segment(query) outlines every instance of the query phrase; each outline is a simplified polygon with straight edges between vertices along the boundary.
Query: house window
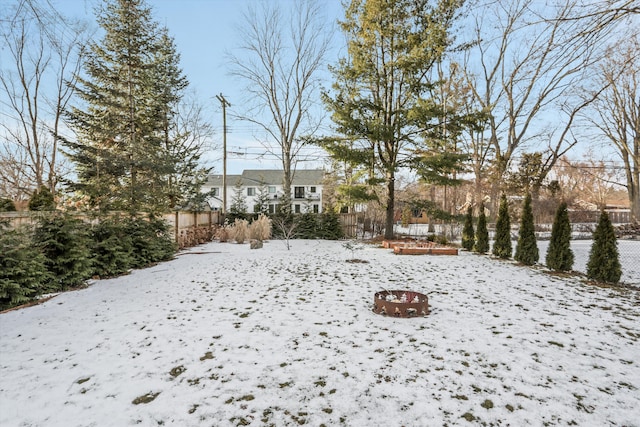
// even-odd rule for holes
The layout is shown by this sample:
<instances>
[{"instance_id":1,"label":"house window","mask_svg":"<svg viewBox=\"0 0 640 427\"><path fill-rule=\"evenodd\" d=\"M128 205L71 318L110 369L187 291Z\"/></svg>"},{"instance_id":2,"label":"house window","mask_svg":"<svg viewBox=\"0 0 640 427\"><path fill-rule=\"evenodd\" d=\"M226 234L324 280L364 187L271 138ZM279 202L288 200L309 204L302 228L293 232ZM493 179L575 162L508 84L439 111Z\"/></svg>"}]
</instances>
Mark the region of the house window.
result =
<instances>
[{"instance_id":1,"label":"house window","mask_svg":"<svg viewBox=\"0 0 640 427\"><path fill-rule=\"evenodd\" d=\"M276 211L276 205L274 204L269 204L269 208L268 210L270 214L274 214Z\"/></svg>"},{"instance_id":2,"label":"house window","mask_svg":"<svg viewBox=\"0 0 640 427\"><path fill-rule=\"evenodd\" d=\"M304 194L304 187L294 187L294 196L296 199L300 199L305 197Z\"/></svg>"},{"instance_id":3,"label":"house window","mask_svg":"<svg viewBox=\"0 0 640 427\"><path fill-rule=\"evenodd\" d=\"M310 193L316 193L316 188L315 186L311 186L310 189Z\"/></svg>"},{"instance_id":4,"label":"house window","mask_svg":"<svg viewBox=\"0 0 640 427\"><path fill-rule=\"evenodd\" d=\"M295 204L294 207L294 212L297 213L301 213L301 208L300 204Z\"/></svg>"},{"instance_id":5,"label":"house window","mask_svg":"<svg viewBox=\"0 0 640 427\"><path fill-rule=\"evenodd\" d=\"M255 196L255 188L251 187L247 188L247 196Z\"/></svg>"},{"instance_id":6,"label":"house window","mask_svg":"<svg viewBox=\"0 0 640 427\"><path fill-rule=\"evenodd\" d=\"M219 194L219 189L217 188L212 188L211 191L212 196L218 196Z\"/></svg>"},{"instance_id":7,"label":"house window","mask_svg":"<svg viewBox=\"0 0 640 427\"><path fill-rule=\"evenodd\" d=\"M313 212L315 213L319 213L319 205L317 204L313 204Z\"/></svg>"},{"instance_id":8,"label":"house window","mask_svg":"<svg viewBox=\"0 0 640 427\"><path fill-rule=\"evenodd\" d=\"M268 187L268 191L271 195L272 194L276 193L276 187L274 186L270 186Z\"/></svg>"}]
</instances>

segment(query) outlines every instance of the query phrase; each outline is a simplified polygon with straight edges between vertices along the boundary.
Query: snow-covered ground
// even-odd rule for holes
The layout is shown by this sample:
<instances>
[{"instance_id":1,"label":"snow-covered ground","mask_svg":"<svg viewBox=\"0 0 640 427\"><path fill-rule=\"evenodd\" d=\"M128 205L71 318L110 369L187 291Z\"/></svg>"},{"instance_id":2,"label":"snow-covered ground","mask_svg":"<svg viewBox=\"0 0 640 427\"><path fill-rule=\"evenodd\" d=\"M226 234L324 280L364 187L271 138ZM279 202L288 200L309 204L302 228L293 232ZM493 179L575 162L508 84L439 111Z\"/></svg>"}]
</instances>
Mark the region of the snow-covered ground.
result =
<instances>
[{"instance_id":1,"label":"snow-covered ground","mask_svg":"<svg viewBox=\"0 0 640 427\"><path fill-rule=\"evenodd\" d=\"M574 277L567 278L465 252L457 256L395 256L389 250L371 247L350 252L338 241L293 241L289 252L282 242L270 241L260 250L250 250L248 245L210 243L181 254L174 260L115 279L98 281L87 289L62 294L41 305L0 314L0 426L176 426L297 425L328 426L533 425L640 426L640 292L591 286ZM383 289L407 289L430 294L431 313L426 317L401 319L378 316L371 311L374 293ZM370 263L346 263L354 256Z\"/></svg>"}]
</instances>

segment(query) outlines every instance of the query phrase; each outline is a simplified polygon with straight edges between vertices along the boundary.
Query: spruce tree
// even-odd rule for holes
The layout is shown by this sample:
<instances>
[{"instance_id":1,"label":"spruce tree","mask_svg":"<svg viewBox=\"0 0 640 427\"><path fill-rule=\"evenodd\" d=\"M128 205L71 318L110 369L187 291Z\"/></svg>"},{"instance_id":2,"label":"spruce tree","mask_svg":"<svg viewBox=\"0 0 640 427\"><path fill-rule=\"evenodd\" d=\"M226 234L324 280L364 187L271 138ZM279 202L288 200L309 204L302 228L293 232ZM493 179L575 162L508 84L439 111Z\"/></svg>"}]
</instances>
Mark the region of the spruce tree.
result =
<instances>
[{"instance_id":1,"label":"spruce tree","mask_svg":"<svg viewBox=\"0 0 640 427\"><path fill-rule=\"evenodd\" d=\"M473 223L472 206L469 206L466 214L465 221L462 233L462 241L461 243L463 248L469 251L473 249L475 238Z\"/></svg>"},{"instance_id":2,"label":"spruce tree","mask_svg":"<svg viewBox=\"0 0 640 427\"><path fill-rule=\"evenodd\" d=\"M552 228L551 237L545 260L547 267L556 271L571 271L574 261L574 254L570 247L571 231L571 225L569 219L566 202L562 202L557 210Z\"/></svg>"},{"instance_id":3,"label":"spruce tree","mask_svg":"<svg viewBox=\"0 0 640 427\"><path fill-rule=\"evenodd\" d=\"M82 102L81 106L72 107L67 116L78 139L62 141L76 166L77 181L69 184L70 188L89 196L90 203L101 210L160 211L175 203L175 182L170 182L169 178L179 163L169 133L174 123L173 109L187 83L177 65L177 55L171 39L152 19L151 10L143 0L110 0L99 11L98 22L104 33L102 40L89 45L83 76L78 78L77 90Z\"/></svg>"},{"instance_id":4,"label":"spruce tree","mask_svg":"<svg viewBox=\"0 0 640 427\"><path fill-rule=\"evenodd\" d=\"M531 194L527 192L524 202L522 215L520 225L518 242L517 243L514 259L526 265L534 265L539 259L539 253L536 240L533 215L531 203Z\"/></svg>"},{"instance_id":5,"label":"spruce tree","mask_svg":"<svg viewBox=\"0 0 640 427\"><path fill-rule=\"evenodd\" d=\"M489 239L486 220L486 216L484 210L484 205L485 204L481 203L479 209L479 214L477 226L476 236L476 240L475 245L473 249L475 252L484 254L489 251Z\"/></svg>"},{"instance_id":6,"label":"spruce tree","mask_svg":"<svg viewBox=\"0 0 640 427\"><path fill-rule=\"evenodd\" d=\"M587 277L597 281L611 283L617 283L621 276L621 267L614 228L610 221L607 213L602 211L599 221L593 236L593 243L590 251L589 260L587 266Z\"/></svg>"},{"instance_id":7,"label":"spruce tree","mask_svg":"<svg viewBox=\"0 0 640 427\"><path fill-rule=\"evenodd\" d=\"M510 228L510 220L506 195L502 194L499 208L498 217L496 223L496 233L492 252L494 256L503 259L507 259L511 257L512 251L512 246Z\"/></svg>"}]
</instances>

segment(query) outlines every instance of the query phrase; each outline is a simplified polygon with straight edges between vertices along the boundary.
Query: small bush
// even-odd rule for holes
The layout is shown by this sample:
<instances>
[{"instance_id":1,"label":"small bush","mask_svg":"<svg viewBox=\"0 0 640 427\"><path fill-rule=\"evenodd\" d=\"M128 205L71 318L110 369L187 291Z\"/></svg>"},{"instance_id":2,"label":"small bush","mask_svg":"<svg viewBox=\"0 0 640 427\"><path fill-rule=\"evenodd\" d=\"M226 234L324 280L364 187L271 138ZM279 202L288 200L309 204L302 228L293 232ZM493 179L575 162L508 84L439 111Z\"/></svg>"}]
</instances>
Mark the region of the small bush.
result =
<instances>
[{"instance_id":1,"label":"small bush","mask_svg":"<svg viewBox=\"0 0 640 427\"><path fill-rule=\"evenodd\" d=\"M92 263L90 250L89 229L85 223L69 216L56 214L41 219L34 233L34 244L41 249L46 259L47 268L53 275L50 291L59 291L82 285L92 274Z\"/></svg>"},{"instance_id":2,"label":"small bush","mask_svg":"<svg viewBox=\"0 0 640 427\"><path fill-rule=\"evenodd\" d=\"M587 277L594 280L607 283L617 283L621 276L621 265L619 260L619 256L615 231L606 212L602 211L599 221L593 236L593 241L587 266Z\"/></svg>"},{"instance_id":3,"label":"small bush","mask_svg":"<svg viewBox=\"0 0 640 427\"><path fill-rule=\"evenodd\" d=\"M320 215L320 233L319 238L327 240L338 240L344 237L344 235L338 214L329 209L324 211Z\"/></svg>"},{"instance_id":4,"label":"small bush","mask_svg":"<svg viewBox=\"0 0 640 427\"><path fill-rule=\"evenodd\" d=\"M55 206L54 197L50 190L47 187L43 186L36 190L35 190L28 204L29 210L34 211L51 211L55 210Z\"/></svg>"},{"instance_id":5,"label":"small bush","mask_svg":"<svg viewBox=\"0 0 640 427\"><path fill-rule=\"evenodd\" d=\"M131 268L134 263L133 248L133 243L130 235L128 234L126 224L118 217L110 219L105 219L92 228L91 232L93 263L93 274L102 277L110 277L120 275L125 273Z\"/></svg>"},{"instance_id":6,"label":"small bush","mask_svg":"<svg viewBox=\"0 0 640 427\"><path fill-rule=\"evenodd\" d=\"M476 240L475 245L473 249L475 252L483 254L489 251L489 238L486 220L486 216L484 210L484 204L481 203L479 210L479 214L476 235Z\"/></svg>"},{"instance_id":7,"label":"small bush","mask_svg":"<svg viewBox=\"0 0 640 427\"><path fill-rule=\"evenodd\" d=\"M318 218L318 214L309 212L302 214L295 216L296 228L296 237L302 239L315 239L319 237L320 233L319 223Z\"/></svg>"},{"instance_id":8,"label":"small bush","mask_svg":"<svg viewBox=\"0 0 640 427\"><path fill-rule=\"evenodd\" d=\"M5 231L0 232L0 309L6 308L24 303L45 292L53 278L47 269L46 260L40 249L33 245L32 235L24 228Z\"/></svg>"},{"instance_id":9,"label":"small bush","mask_svg":"<svg viewBox=\"0 0 640 427\"><path fill-rule=\"evenodd\" d=\"M552 228L550 241L545 260L547 267L556 271L571 271L574 261L574 255L570 246L571 234L571 230L566 201L560 204L557 210Z\"/></svg>"},{"instance_id":10,"label":"small bush","mask_svg":"<svg viewBox=\"0 0 640 427\"><path fill-rule=\"evenodd\" d=\"M131 238L133 261L131 267L136 268L144 267L154 263L171 259L176 251L176 244L173 240L169 226L165 221L160 218L151 217L147 220L139 217L132 217L123 221L126 231Z\"/></svg>"},{"instance_id":11,"label":"small bush","mask_svg":"<svg viewBox=\"0 0 640 427\"><path fill-rule=\"evenodd\" d=\"M0 198L0 212L12 212L16 211L16 208L14 203L11 199L7 198Z\"/></svg>"},{"instance_id":12,"label":"small bush","mask_svg":"<svg viewBox=\"0 0 640 427\"><path fill-rule=\"evenodd\" d=\"M526 265L534 265L539 259L539 252L536 241L535 230L533 215L531 204L531 196L528 192L525 198L519 231L519 236L516 248L514 259Z\"/></svg>"},{"instance_id":13,"label":"small bush","mask_svg":"<svg viewBox=\"0 0 640 427\"><path fill-rule=\"evenodd\" d=\"M473 225L473 219L472 208L473 207L469 206L466 213L464 227L463 226L461 246L465 249L469 251L473 249L475 239L475 235Z\"/></svg>"},{"instance_id":14,"label":"small bush","mask_svg":"<svg viewBox=\"0 0 640 427\"><path fill-rule=\"evenodd\" d=\"M501 198L498 216L496 223L496 234L492 252L494 256L503 259L507 259L511 257L512 251L512 246L510 228L510 220L506 195L502 194Z\"/></svg>"}]
</instances>

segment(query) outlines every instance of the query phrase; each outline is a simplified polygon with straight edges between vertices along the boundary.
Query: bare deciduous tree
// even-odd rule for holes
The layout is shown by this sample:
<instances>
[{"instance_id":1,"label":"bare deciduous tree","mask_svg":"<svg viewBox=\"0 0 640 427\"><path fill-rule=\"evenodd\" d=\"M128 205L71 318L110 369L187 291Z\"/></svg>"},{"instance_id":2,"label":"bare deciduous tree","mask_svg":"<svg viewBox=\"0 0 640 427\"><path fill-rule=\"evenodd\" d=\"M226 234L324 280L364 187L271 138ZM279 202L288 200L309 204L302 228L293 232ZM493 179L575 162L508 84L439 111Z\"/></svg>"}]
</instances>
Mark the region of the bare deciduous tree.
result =
<instances>
[{"instance_id":1,"label":"bare deciduous tree","mask_svg":"<svg viewBox=\"0 0 640 427\"><path fill-rule=\"evenodd\" d=\"M607 60L603 62L599 76L600 86L604 88L586 117L616 150L624 166L626 186L631 208L632 218L636 221L640 220L640 36L638 34L608 49Z\"/></svg>"},{"instance_id":2,"label":"bare deciduous tree","mask_svg":"<svg viewBox=\"0 0 640 427\"><path fill-rule=\"evenodd\" d=\"M465 69L476 100L480 106L491 113L488 125L488 140L495 151L494 178L494 197L501 181L518 151L531 148L544 153L541 172L532 188L534 199L548 172L558 159L578 143L575 127L576 118L595 98L596 94L589 98L580 98L576 89L591 75L602 55L603 40L614 30L616 22L611 21L610 25L602 25L602 16L598 5L592 5L591 14L574 2L562 0L543 5L533 0L497 0L472 10L475 47L466 51Z\"/></svg>"},{"instance_id":3,"label":"bare deciduous tree","mask_svg":"<svg viewBox=\"0 0 640 427\"><path fill-rule=\"evenodd\" d=\"M0 127L4 130L5 141L0 150L0 160L2 188L8 196L17 199L24 199L36 188L46 185L53 193L59 176L61 163L58 159L58 139L62 126L62 114L72 94L72 83L81 63L83 45L88 33L84 25L61 16L48 1L20 0L2 16L6 24L0 34L0 40L6 48L0 71L0 90L3 95L2 108L7 110L0 122Z\"/></svg>"},{"instance_id":4,"label":"bare deciduous tree","mask_svg":"<svg viewBox=\"0 0 640 427\"><path fill-rule=\"evenodd\" d=\"M264 147L281 161L284 173L284 191L286 199L290 197L292 180L296 167L296 157L305 143L305 136L312 135L318 128L321 121L314 110L318 98L319 82L317 72L324 66L325 56L329 48L331 33L322 19L321 2L310 0L296 0L289 14L278 5L270 2L262 2L258 8L252 7L245 14L245 21L240 31L240 44L236 53L230 55L231 69L232 74L244 80L247 84L249 110L237 114L239 118L252 123L263 129L276 146L272 146L267 140Z\"/></svg>"}]
</instances>

